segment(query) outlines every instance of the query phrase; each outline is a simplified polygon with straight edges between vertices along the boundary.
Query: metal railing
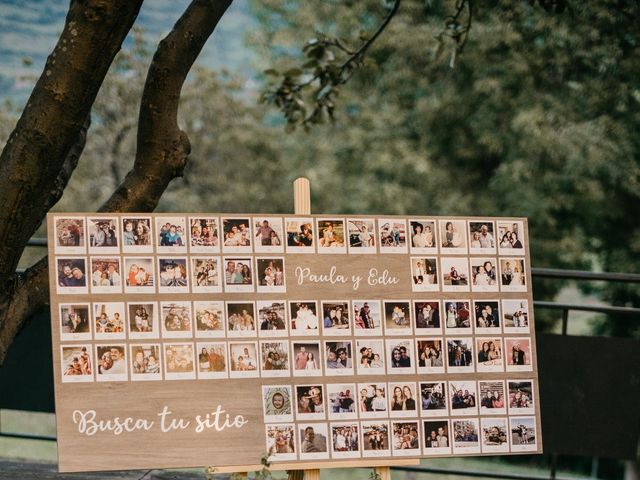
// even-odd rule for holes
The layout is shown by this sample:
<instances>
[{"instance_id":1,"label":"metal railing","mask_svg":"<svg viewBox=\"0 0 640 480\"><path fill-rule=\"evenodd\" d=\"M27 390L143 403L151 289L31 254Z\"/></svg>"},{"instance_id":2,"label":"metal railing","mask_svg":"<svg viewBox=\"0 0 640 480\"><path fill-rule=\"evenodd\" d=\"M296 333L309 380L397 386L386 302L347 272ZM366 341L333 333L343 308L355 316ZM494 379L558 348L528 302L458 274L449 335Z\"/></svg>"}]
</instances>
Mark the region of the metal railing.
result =
<instances>
[{"instance_id":1,"label":"metal railing","mask_svg":"<svg viewBox=\"0 0 640 480\"><path fill-rule=\"evenodd\" d=\"M549 476L535 476L519 474L475 471L455 469L446 469L422 466L402 466L392 467L393 470L415 473L501 479L506 480L544 480L548 479L565 480L565 478L557 476L558 454L550 454ZM640 284L640 274L603 272L596 272L542 268L531 268L533 278L553 278L563 280L617 282L636 283ZM534 300L534 308L560 310L562 314L562 335L567 335L569 316L569 312L574 311L590 312L611 315L640 316L640 308L615 306L600 304L574 304ZM4 432L0 431L0 437L7 437L32 440L55 441L55 436L38 435ZM47 240L43 238L32 238L27 245L31 247L47 247ZM586 478L592 479L597 478L598 459L593 457L591 476ZM571 477L571 480L579 479L579 477Z\"/></svg>"}]
</instances>

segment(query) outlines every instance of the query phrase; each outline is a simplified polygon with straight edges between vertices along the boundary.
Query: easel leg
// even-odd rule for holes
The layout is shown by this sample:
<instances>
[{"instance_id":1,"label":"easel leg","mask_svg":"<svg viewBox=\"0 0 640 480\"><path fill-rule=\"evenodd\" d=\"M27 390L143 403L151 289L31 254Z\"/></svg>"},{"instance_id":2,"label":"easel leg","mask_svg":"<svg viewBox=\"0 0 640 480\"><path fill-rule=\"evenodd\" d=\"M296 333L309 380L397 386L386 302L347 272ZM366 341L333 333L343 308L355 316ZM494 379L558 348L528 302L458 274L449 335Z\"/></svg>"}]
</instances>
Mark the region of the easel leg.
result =
<instances>
[{"instance_id":1,"label":"easel leg","mask_svg":"<svg viewBox=\"0 0 640 480\"><path fill-rule=\"evenodd\" d=\"M376 467L374 470L377 475L379 475L380 479L381 480L391 480L391 472L390 467Z\"/></svg>"},{"instance_id":2,"label":"easel leg","mask_svg":"<svg viewBox=\"0 0 640 480\"><path fill-rule=\"evenodd\" d=\"M294 210L296 215L309 215L311 212L310 199L310 184L309 180L303 177L300 177L294 181ZM288 480L320 480L320 469L312 469L310 470L296 470L288 471Z\"/></svg>"}]
</instances>

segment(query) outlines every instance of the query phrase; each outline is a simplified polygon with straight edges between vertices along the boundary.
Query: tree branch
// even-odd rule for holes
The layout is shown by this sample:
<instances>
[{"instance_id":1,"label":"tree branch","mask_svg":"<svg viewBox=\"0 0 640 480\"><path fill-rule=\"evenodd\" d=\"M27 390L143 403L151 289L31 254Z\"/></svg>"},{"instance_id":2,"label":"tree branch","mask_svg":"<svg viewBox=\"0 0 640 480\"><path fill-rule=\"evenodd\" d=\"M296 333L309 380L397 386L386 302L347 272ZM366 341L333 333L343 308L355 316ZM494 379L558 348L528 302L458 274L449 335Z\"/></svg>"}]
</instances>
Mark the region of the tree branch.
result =
<instances>
[{"instance_id":1,"label":"tree branch","mask_svg":"<svg viewBox=\"0 0 640 480\"><path fill-rule=\"evenodd\" d=\"M39 78L15 129L10 136L0 156L0 177L3 183L0 190L0 252L0 286L10 282L26 243L41 223L48 210L58 197L61 170L69 172L69 155L88 116L97 93L114 58L136 17L143 0L115 0L108 2L101 0L72 0L70 6L64 29Z\"/></svg>"},{"instance_id":2,"label":"tree branch","mask_svg":"<svg viewBox=\"0 0 640 480\"><path fill-rule=\"evenodd\" d=\"M4 362L7 351L15 336L30 317L48 305L49 299L48 256L45 256L28 269L24 274L13 274L5 283L5 287L0 298L0 367ZM85 147L87 131L90 127L91 119L89 115L78 133L76 141L71 148L57 176L53 182L53 188L44 199L44 206L48 209L57 203L63 193Z\"/></svg>"},{"instance_id":3,"label":"tree branch","mask_svg":"<svg viewBox=\"0 0 640 480\"><path fill-rule=\"evenodd\" d=\"M2 366L11 343L26 321L49 304L48 256L45 256L21 275L15 274L11 281L7 282L4 294L8 300L0 303L0 366Z\"/></svg>"},{"instance_id":4,"label":"tree branch","mask_svg":"<svg viewBox=\"0 0 640 480\"><path fill-rule=\"evenodd\" d=\"M180 129L177 122L180 93L187 75L205 43L233 0L193 0L167 37L160 42L148 72L140 107L136 159L133 167L111 197L101 206L100 211L153 211L171 180L182 175L191 149L187 134Z\"/></svg>"}]
</instances>

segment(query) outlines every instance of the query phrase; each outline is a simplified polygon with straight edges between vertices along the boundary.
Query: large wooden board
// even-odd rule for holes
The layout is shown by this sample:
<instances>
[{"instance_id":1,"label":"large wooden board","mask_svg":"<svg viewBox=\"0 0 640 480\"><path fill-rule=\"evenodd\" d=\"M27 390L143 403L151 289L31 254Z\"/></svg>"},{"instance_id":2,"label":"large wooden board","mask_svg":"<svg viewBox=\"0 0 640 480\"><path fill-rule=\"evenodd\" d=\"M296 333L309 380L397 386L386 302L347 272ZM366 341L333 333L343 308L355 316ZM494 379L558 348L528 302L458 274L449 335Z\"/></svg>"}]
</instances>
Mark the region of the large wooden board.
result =
<instances>
[{"instance_id":1,"label":"large wooden board","mask_svg":"<svg viewBox=\"0 0 640 480\"><path fill-rule=\"evenodd\" d=\"M316 245L320 242L326 219L334 221L339 238L341 215L312 216L236 214L56 214L48 215L52 333L60 471L70 471L186 467L211 465L225 469L258 464L270 447L274 464L324 467L379 462L431 456L542 453L527 219L433 217L438 248L432 253L412 253L412 234L405 232L406 248L380 247L379 229L387 223L404 222L409 231L413 217L353 217L374 222L376 237L370 253L349 247L349 234L345 232L345 249L314 247L310 253L293 253L283 246L283 253L255 252L256 232L251 233L252 245L246 253L231 253L211 246L211 252L195 252L189 234L189 218L251 219L251 226L266 217L273 220L286 219L306 218L312 220ZM160 315L150 338L131 338L136 324L127 304L154 304L161 314L162 303L216 302L284 301L287 305L287 325L291 327L291 312L297 313L295 302L317 302L318 331L297 332L290 329L284 337L268 338L256 323L257 330L225 332L220 338L206 338L194 326L198 321L191 315L191 331L178 333L162 327L167 315ZM289 349L289 375L266 378L262 358L255 358L257 370L240 374L243 378L204 378L197 355L202 343L222 343L255 342L259 350L248 355L258 357L261 341L286 342ZM439 338L445 361L441 373L416 372L417 354L412 354L412 373L401 373L390 367L390 345L383 344L386 373L369 375L355 366L360 362L359 341L375 339L384 342L408 341L415 350L418 338ZM517 225L523 248L470 252L469 247L443 248L440 229L448 221L459 222L467 246L471 240L470 224L492 224L495 238L501 224ZM352 420L335 419L327 398L330 384L351 384L356 407L359 403L358 393L364 385L385 385L386 412L362 413L358 407ZM408 306L409 328L394 333L385 327L372 337L355 328L353 302L381 301L381 315L386 301ZM122 285L130 277L125 269L142 257L150 257L156 271L154 286L144 293L108 286L108 271L103 286L94 288L91 267L95 260L118 262ZM488 258L496 265L497 285L494 291L478 291L474 285L456 287L461 291L443 291L443 266L449 273L452 259L458 271L466 261L469 284L473 281L469 265ZM479 382L504 381L504 409L451 409L450 389L464 382L476 388L475 403L481 405ZM369 457L363 457L363 448L372 444L362 437L362 428L375 423L388 425L387 446L394 442L394 423L417 424L419 449L366 450ZM291 420L274 422L263 410L263 386L290 386L292 410ZM153 243L144 253L123 248L123 219L150 218ZM168 344L190 344L195 356L191 378L170 379L165 357ZM193 258L217 258L219 263L218 291L195 292L190 272ZM312 376L295 376L293 348L300 342L320 342L320 369ZM258 291L257 281L266 264L256 264L256 258L283 259L286 288L279 292ZM353 374L341 375L326 366L325 342L352 342ZM296 387L322 387L325 413L308 420L297 414ZM444 382L448 408L443 417L428 417L422 409L421 384ZM178 252L165 252L172 248L160 247L156 223L185 218L184 241L188 246ZM134 375L131 346L159 346L160 375ZM226 286L222 265L230 259L250 259L253 281L238 293L237 286ZM322 302L348 302L350 326L348 330L323 329ZM302 455L300 427L310 425L327 434L327 455ZM477 340L502 344L502 366L486 372L477 367ZM111 302L125 304L122 333L98 333L94 313L103 311L112 318ZM452 367L446 354L447 342L471 339L473 364L470 369ZM416 259L434 259L439 281L432 291L415 291ZM482 331L475 328L474 303L497 302L501 327ZM441 330L416 328L416 302L439 302ZM504 328L504 302L528 301L528 328ZM112 347L123 346L125 374L111 378L107 369L98 374L99 356ZM159 287L159 265L178 269L182 258L187 263L188 287ZM117 247L91 247L95 219L116 224ZM533 404L527 409L509 408L509 382L531 382ZM358 451L336 451L332 428L350 424L358 429ZM391 386L412 386L416 411L391 411ZM445 302L455 301L462 312L465 302L470 315L470 328L446 328ZM79 334L69 333L68 313L81 304L88 304L90 332ZM287 425L293 425L295 452L279 453L266 437L267 428L274 432L276 424L282 426L279 435L287 442ZM82 265L83 259L86 288L60 287L64 280L63 264ZM503 287L500 275L508 260L512 266L524 261L523 286ZM92 363L91 375L64 375L85 345ZM448 448L430 448L426 438L439 422L446 421ZM518 342L527 347L527 366L505 366L513 351L508 347ZM506 427L498 446L483 440L483 427ZM85 230L77 245L67 226L74 219ZM406 446L416 446L410 427L405 434ZM476 428L477 444L463 427ZM455 442L455 430L463 432L467 437ZM286 231L278 232L282 242L287 243ZM227 366L236 361L226 356Z\"/></svg>"}]
</instances>

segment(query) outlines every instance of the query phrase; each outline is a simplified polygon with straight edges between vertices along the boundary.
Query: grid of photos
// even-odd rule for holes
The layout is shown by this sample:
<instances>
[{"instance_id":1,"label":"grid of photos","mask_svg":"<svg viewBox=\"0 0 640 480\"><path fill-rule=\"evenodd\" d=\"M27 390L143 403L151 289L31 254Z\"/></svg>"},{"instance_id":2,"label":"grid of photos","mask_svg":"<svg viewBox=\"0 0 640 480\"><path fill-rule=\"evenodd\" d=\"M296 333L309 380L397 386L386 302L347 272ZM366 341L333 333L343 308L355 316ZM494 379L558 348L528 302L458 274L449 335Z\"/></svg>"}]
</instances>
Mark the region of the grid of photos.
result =
<instances>
[{"instance_id":1,"label":"grid of photos","mask_svg":"<svg viewBox=\"0 0 640 480\"><path fill-rule=\"evenodd\" d=\"M353 458L380 456L420 456L538 451L537 395L525 223L498 219L424 218L371 218L252 216L103 214L90 216L54 215L53 243L60 345L60 369L63 383L254 379L261 384L266 450L274 461ZM295 296L297 254L357 254L389 254L402 264L407 277L388 299L369 295ZM373 255L363 255L363 261L376 263Z\"/></svg>"}]
</instances>

